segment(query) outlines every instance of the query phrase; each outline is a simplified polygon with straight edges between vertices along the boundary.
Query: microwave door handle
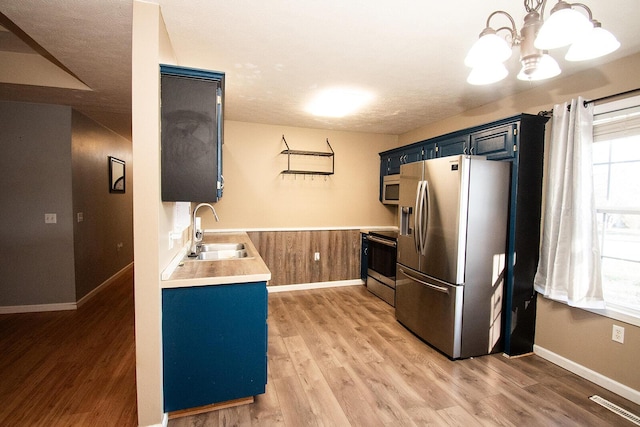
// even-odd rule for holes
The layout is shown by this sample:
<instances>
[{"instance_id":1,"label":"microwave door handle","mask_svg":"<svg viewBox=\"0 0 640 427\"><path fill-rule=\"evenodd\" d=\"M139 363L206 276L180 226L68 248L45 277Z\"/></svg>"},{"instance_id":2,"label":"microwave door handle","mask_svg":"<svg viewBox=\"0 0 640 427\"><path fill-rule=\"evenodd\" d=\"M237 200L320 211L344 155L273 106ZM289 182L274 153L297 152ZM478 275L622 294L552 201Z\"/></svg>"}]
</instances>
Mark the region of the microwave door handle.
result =
<instances>
[{"instance_id":1,"label":"microwave door handle","mask_svg":"<svg viewBox=\"0 0 640 427\"><path fill-rule=\"evenodd\" d=\"M449 289L443 286L439 286L419 279L409 273L402 268L398 267L399 271L406 276L412 280L417 282L436 291L448 294L449 293Z\"/></svg>"}]
</instances>

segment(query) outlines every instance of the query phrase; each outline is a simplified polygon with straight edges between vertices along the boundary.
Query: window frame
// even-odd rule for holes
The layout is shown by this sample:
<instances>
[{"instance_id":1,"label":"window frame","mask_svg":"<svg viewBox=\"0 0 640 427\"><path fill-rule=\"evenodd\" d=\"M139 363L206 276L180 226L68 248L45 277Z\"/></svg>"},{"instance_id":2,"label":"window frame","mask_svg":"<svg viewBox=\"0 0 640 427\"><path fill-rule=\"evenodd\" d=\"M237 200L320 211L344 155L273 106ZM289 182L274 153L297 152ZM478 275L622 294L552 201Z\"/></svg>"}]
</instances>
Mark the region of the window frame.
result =
<instances>
[{"instance_id":1,"label":"window frame","mask_svg":"<svg viewBox=\"0 0 640 427\"><path fill-rule=\"evenodd\" d=\"M606 317L640 327L640 309L632 311L620 306L613 304L613 306L607 305L606 309L584 309L586 310ZM618 110L640 106L640 95L627 98L595 105L593 112L594 116Z\"/></svg>"}]
</instances>

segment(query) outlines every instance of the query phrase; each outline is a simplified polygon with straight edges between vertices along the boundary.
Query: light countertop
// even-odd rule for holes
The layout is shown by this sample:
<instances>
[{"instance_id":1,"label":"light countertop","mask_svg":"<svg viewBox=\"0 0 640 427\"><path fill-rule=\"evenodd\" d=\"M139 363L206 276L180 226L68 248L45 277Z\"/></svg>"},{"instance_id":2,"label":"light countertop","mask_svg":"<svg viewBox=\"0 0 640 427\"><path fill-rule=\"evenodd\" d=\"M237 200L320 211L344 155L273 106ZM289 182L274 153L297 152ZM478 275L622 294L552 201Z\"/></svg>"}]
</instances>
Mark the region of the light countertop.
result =
<instances>
[{"instance_id":1,"label":"light countertop","mask_svg":"<svg viewBox=\"0 0 640 427\"><path fill-rule=\"evenodd\" d=\"M169 266L163 275L168 275L167 279L162 281L162 288L169 288L229 284L267 281L271 279L271 273L246 233L241 232L205 233L202 243L243 243L247 252L247 258L208 261L202 260L182 260L183 254L179 255L180 258L172 272Z\"/></svg>"}]
</instances>

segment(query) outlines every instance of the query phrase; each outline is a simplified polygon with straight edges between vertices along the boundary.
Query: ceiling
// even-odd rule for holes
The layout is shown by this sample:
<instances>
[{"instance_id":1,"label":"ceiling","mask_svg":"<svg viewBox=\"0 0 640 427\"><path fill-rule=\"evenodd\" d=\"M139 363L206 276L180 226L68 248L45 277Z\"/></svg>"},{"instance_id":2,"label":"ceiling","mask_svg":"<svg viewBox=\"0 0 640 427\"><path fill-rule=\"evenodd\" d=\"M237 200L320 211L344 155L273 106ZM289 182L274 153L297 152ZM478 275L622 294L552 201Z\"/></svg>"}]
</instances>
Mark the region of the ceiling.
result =
<instances>
[{"instance_id":1,"label":"ceiling","mask_svg":"<svg viewBox=\"0 0 640 427\"><path fill-rule=\"evenodd\" d=\"M501 9L511 13L520 29L525 13L523 2L511 0L493 0L458 2L430 2L414 0L323 0L222 1L206 0L155 0L161 7L167 30L180 65L226 72L226 120L389 134L401 134L427 124L537 86L544 90L544 83L533 84L515 80L518 69L517 49L509 64L510 74L505 81L485 87L474 87L465 82L469 70L463 64L464 56L483 28L490 12ZM131 134L131 46L132 0L1 0L0 6L0 93L0 99L70 105L128 138ZM570 63L562 59L567 48L552 52L566 75L640 51L640 7L637 0L584 1L604 27L613 32L623 45L618 51L597 61ZM305 104L322 88L346 86L373 92L373 101L355 115L341 118L319 118L304 112ZM508 25L496 18L492 26ZM550 0L545 17L555 2Z\"/></svg>"}]
</instances>

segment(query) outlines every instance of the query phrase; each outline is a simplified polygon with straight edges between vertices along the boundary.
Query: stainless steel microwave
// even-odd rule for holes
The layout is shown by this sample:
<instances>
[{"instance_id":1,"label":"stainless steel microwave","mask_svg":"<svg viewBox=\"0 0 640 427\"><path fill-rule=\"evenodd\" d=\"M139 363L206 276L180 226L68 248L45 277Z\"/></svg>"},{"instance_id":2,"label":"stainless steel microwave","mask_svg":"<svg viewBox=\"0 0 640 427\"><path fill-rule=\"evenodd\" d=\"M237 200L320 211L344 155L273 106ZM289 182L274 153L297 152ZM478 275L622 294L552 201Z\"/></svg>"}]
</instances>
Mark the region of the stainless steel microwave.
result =
<instances>
[{"instance_id":1,"label":"stainless steel microwave","mask_svg":"<svg viewBox=\"0 0 640 427\"><path fill-rule=\"evenodd\" d=\"M399 173L394 175L387 175L383 177L382 198L382 204L399 205L399 195L400 177Z\"/></svg>"}]
</instances>

